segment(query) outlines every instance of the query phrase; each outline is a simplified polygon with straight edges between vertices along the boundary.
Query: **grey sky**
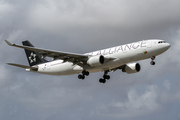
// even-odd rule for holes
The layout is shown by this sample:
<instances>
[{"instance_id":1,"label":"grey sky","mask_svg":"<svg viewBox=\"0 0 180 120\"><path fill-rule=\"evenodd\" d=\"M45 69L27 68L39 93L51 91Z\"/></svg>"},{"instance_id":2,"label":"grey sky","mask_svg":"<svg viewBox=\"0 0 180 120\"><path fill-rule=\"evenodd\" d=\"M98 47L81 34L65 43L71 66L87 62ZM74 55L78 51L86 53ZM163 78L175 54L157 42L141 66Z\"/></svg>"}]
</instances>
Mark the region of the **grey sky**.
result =
<instances>
[{"instance_id":1,"label":"grey sky","mask_svg":"<svg viewBox=\"0 0 180 120\"><path fill-rule=\"evenodd\" d=\"M36 0L26 1L18 0L14 1L10 0L0 0L0 68L0 119L10 119L15 120L23 119L30 120L34 119L43 120L57 120L61 119L74 120L120 120L137 120L141 119L146 120L157 120L162 119L167 120L171 119L180 120L180 77L179 70L180 64L179 60L180 50L180 45L179 41L180 37L180 0L174 0L110 0ZM165 53L157 57L155 67L149 64L150 60L139 61L142 67L141 72L136 74L128 75L119 71L110 74L112 79L105 84L101 84L97 81L104 74L100 72L91 74L84 81L78 80L77 75L67 76L50 76L27 72L22 69L6 65L5 63L10 62L18 63L27 65L28 63L23 50L6 45L4 39L20 44L24 40L28 40L38 47L62 51L78 53L83 53L114 46L121 45L127 43L152 38L164 39L171 44L171 48Z\"/></svg>"}]
</instances>

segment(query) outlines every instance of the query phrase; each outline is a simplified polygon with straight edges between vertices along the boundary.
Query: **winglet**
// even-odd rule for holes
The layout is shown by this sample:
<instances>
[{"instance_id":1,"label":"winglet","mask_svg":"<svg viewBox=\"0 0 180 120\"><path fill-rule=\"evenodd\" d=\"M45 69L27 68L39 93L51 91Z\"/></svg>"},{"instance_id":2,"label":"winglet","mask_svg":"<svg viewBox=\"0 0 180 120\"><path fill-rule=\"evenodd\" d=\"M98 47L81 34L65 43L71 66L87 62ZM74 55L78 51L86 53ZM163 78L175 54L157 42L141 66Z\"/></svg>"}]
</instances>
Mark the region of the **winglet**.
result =
<instances>
[{"instance_id":1,"label":"winglet","mask_svg":"<svg viewBox=\"0 0 180 120\"><path fill-rule=\"evenodd\" d=\"M7 40L4 41L9 45L12 46L15 45Z\"/></svg>"}]
</instances>

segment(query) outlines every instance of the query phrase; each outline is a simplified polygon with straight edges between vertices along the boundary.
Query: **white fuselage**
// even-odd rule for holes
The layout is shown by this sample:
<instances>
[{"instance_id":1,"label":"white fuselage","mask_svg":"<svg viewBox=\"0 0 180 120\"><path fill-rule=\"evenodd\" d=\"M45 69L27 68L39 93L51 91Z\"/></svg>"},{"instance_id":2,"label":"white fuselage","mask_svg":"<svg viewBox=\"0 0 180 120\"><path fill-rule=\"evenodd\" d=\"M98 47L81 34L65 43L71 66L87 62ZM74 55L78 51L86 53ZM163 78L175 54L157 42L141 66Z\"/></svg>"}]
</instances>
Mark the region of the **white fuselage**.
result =
<instances>
[{"instance_id":1,"label":"white fuselage","mask_svg":"<svg viewBox=\"0 0 180 120\"><path fill-rule=\"evenodd\" d=\"M128 44L110 48L87 53L85 55L93 56L102 55L106 58L113 58L113 60L108 61L101 65L93 67L89 66L86 67L86 70L90 72L97 72L101 71L110 70L126 64L132 62L150 58L153 56L156 56L163 53L164 52L168 49L169 49L170 45L169 43L165 43L163 40L142 40L144 41L140 41ZM53 75L69 75L81 73L83 70L83 68L81 66L74 64L70 62L63 62L63 60L56 60L54 61L53 61L37 65L38 67L38 73ZM159 41L163 41L164 42L159 43ZM30 71L28 68L27 71Z\"/></svg>"}]
</instances>

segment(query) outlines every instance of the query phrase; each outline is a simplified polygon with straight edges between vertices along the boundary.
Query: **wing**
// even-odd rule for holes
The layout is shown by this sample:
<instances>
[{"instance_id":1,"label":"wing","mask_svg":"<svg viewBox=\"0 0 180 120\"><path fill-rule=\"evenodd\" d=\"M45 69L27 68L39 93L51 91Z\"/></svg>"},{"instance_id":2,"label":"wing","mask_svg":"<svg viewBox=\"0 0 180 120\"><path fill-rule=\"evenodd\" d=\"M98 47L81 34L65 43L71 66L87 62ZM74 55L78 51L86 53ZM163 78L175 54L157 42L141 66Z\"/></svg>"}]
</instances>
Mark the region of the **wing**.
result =
<instances>
[{"instance_id":1,"label":"wing","mask_svg":"<svg viewBox=\"0 0 180 120\"><path fill-rule=\"evenodd\" d=\"M63 52L61 51L57 51L45 49L33 47L18 45L17 45L6 40L5 41L8 45L16 47L25 49L37 52L44 57L51 57L55 59L59 59L64 60L64 62L68 61L69 62L73 62L73 63L81 66L85 66L83 65L86 64L86 60L87 61L89 57L86 55L74 53Z\"/></svg>"}]
</instances>

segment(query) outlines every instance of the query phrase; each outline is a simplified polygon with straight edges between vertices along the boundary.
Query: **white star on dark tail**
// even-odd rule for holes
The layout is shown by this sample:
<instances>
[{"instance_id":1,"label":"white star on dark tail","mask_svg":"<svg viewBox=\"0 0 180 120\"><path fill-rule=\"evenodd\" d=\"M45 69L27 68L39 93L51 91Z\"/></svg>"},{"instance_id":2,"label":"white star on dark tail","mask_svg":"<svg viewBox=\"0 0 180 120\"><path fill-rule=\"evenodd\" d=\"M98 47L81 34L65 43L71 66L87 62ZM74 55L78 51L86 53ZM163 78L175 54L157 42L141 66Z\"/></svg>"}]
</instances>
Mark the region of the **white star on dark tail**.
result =
<instances>
[{"instance_id":1,"label":"white star on dark tail","mask_svg":"<svg viewBox=\"0 0 180 120\"><path fill-rule=\"evenodd\" d=\"M29 57L30 63L36 62L36 54L32 54L34 53L32 52Z\"/></svg>"}]
</instances>

